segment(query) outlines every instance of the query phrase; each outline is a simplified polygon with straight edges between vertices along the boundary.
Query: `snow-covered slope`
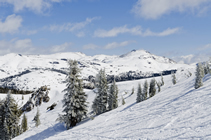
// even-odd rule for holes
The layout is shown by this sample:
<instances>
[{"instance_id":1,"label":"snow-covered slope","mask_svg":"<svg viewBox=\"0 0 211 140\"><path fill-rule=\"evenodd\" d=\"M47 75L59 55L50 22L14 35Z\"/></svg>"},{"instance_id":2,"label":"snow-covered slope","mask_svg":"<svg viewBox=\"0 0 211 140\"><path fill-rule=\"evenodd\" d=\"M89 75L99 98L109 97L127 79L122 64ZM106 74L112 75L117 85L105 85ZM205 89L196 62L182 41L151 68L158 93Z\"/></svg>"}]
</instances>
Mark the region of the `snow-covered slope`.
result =
<instances>
[{"instance_id":1,"label":"snow-covered slope","mask_svg":"<svg viewBox=\"0 0 211 140\"><path fill-rule=\"evenodd\" d=\"M105 68L107 75L113 76L112 75L116 76L127 75L127 73L134 74L141 76L151 75L153 73L159 73L163 71L170 70L176 70L180 68L190 67L184 64L177 64L172 60L167 58L154 55L144 50L134 50L126 54L119 56L95 55L97 56L87 56L81 53L71 53L73 52L65 53L61 53L49 55L31 55L11 54L5 55L0 57L0 86L7 84L7 86L12 86L22 90L32 90L41 86L45 85L56 86L61 83L65 76L65 73L67 66L66 60L70 59L74 59L79 61L79 65L82 70L81 74L83 79L87 80L91 77L94 77L99 70ZM53 80L53 85L51 84Z\"/></svg>"},{"instance_id":2,"label":"snow-covered slope","mask_svg":"<svg viewBox=\"0 0 211 140\"><path fill-rule=\"evenodd\" d=\"M211 75L206 75L204 79L204 86L196 90L194 87L195 75L194 77L195 67L193 66L188 69L182 69L178 70L176 75L177 79L177 84L172 86L171 76L164 76L165 85L162 87L162 91L151 98L140 103L136 103L136 94L130 95L132 87L135 87L135 93L139 82L143 84L145 79L117 83L119 88L119 107L116 109L95 117L94 120L87 120L82 122L75 127L69 130L65 130L65 127L61 124L55 121L62 109L61 99L63 98L63 94L59 91L65 87L61 84L59 88L53 88L50 93L51 99L49 103L44 104L39 108L41 113L41 125L37 128L32 120L36 112L36 109L26 114L28 118L29 126L29 130L16 138L15 139L35 140L50 139L48 140L81 139L89 140L88 139L96 140L101 139L156 139L211 139L211 118L210 114L211 110L211 95L209 91L211 90ZM85 90L88 95L89 106L90 107L95 95L91 90ZM58 104L53 111L46 111L47 106L51 105L54 101L58 103ZM126 104L121 106L121 96L126 99ZM192 76L190 78L188 73L191 72ZM161 77L157 77L156 80L159 81ZM146 80L150 81L150 77Z\"/></svg>"}]
</instances>

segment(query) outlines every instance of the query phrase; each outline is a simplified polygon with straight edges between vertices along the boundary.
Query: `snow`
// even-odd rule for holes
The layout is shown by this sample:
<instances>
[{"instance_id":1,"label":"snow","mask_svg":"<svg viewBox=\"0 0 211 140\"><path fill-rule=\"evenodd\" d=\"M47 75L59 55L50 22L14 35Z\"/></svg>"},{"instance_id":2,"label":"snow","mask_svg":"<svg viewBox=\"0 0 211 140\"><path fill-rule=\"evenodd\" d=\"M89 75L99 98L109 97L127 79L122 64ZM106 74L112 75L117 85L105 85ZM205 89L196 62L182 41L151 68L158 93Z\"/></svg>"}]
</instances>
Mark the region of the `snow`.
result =
<instances>
[{"instance_id":1,"label":"snow","mask_svg":"<svg viewBox=\"0 0 211 140\"><path fill-rule=\"evenodd\" d=\"M51 89L49 95L51 100L47 103L43 103L39 108L41 125L39 127L35 127L35 122L32 121L36 113L37 109L35 108L30 112L25 113L27 114L29 130L14 139L15 140L44 140L67 140L90 139L94 140L123 139L129 139L133 140L138 139L211 139L211 101L211 75L206 75L203 79L203 86L198 89L194 89L195 77L195 65L177 64L174 62L162 57L158 57L156 61L152 58L148 58L144 60L142 66L134 64L132 60L139 62L136 58L141 56L143 54L145 57L154 55L142 50L140 51L131 52L121 57L119 56L109 56L101 55L90 57L80 53L73 53L73 57L74 57L80 60L84 59L84 63L88 64L92 62L100 63L101 67L106 65L106 69L113 69L108 65L122 69L117 65L123 65L124 69L143 68L148 61L152 62L152 71L156 71L176 68L177 70L176 76L177 80L177 84L173 86L171 75L163 76L165 85L161 87L161 91L151 98L145 101L136 104L136 94L139 82L143 86L145 79L149 83L151 78L116 83L119 89L119 93L118 98L119 106L118 108L95 117L94 119L86 119L70 130L66 130L63 124L55 121L60 113L62 115L62 101L64 93L62 90L66 88L63 82L65 75L59 75L55 72L42 70L40 71L33 71L18 78L18 84L27 85L28 88L36 87L38 88L44 84L49 85ZM7 72L5 74L0 76L8 76L21 72L23 69L35 66L44 68L55 67L59 69L67 67L66 62L60 58L72 57L67 54L57 54L54 56L23 56L12 54L6 56L0 57L0 61L1 69ZM88 96L89 108L89 113L91 110L91 106L96 94L91 90L86 89L85 91ZM13 95L20 106L27 101L30 95L24 95L24 100L22 101L22 95ZM83 70L86 74L92 74L97 71L100 67L91 66ZM46 110L48 106L52 105L53 103L57 103L55 109L50 111ZM8 59L14 57L17 59L14 65ZM121 97L125 98L126 105L121 105ZM59 65L53 65L48 62L58 61ZM0 94L0 98L3 99L7 94ZM155 77L156 81L161 81L161 77ZM135 92L132 96L131 91L134 86ZM190 71L193 76L188 76ZM3 58L8 58L3 61ZM106 59L105 63L102 62Z\"/></svg>"}]
</instances>

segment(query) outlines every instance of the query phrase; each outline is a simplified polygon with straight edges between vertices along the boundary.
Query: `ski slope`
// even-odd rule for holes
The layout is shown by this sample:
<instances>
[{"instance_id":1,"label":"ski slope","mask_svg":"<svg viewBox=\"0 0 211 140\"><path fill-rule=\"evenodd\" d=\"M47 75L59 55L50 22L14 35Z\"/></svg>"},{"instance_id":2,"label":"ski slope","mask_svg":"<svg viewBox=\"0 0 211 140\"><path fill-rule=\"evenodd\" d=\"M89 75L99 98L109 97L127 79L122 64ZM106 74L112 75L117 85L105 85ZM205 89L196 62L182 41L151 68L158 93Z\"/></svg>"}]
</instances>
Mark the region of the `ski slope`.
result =
<instances>
[{"instance_id":1,"label":"ski slope","mask_svg":"<svg viewBox=\"0 0 211 140\"><path fill-rule=\"evenodd\" d=\"M51 99L49 103L44 103L39 107L41 114L40 118L41 122L40 126L36 128L35 124L32 120L36 112L36 108L30 112L26 113L28 118L29 130L14 139L17 140L44 140L42 139L51 140L80 140L86 140L90 139L94 140L125 139L129 139L133 140L138 139L211 139L211 96L211 75L206 75L203 80L204 82L204 86L198 89L194 89L195 75L194 77L195 67L190 65L191 68L178 71L176 75L177 79L177 84L172 86L171 76L164 76L165 85L161 88L162 90L153 97L140 103L136 103L136 95L137 94L130 95L133 86L135 89L135 94L139 82L143 84L146 79L131 81L117 83L119 90L119 107L116 109L95 117L94 120L89 119L82 122L75 127L69 130L65 129L64 125L55 121L58 116L58 113L62 113L62 105L61 100L63 97L63 93L57 89L65 89L64 85L60 85L60 87L52 89L50 93ZM88 97L89 106L90 106L95 96L92 90L86 90ZM54 101L58 103L58 104L53 111L46 111L47 106L51 105ZM125 97L126 105L121 105L121 96ZM160 77L156 77L156 81L160 81ZM190 71L192 76L187 76ZM149 82L150 78L146 80Z\"/></svg>"}]
</instances>

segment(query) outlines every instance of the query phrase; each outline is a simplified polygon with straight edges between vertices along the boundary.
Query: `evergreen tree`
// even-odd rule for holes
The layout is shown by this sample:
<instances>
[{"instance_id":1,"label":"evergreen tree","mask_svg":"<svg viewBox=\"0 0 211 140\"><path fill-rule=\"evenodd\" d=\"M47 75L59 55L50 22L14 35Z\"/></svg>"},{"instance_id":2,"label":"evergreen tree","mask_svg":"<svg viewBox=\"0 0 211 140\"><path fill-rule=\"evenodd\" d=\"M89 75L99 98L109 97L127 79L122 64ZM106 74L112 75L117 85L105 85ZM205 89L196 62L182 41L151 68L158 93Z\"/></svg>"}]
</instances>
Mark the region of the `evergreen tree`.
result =
<instances>
[{"instance_id":1,"label":"evergreen tree","mask_svg":"<svg viewBox=\"0 0 211 140\"><path fill-rule=\"evenodd\" d=\"M27 131L28 129L27 117L26 117L25 113L24 113L21 125L21 128L23 132Z\"/></svg>"},{"instance_id":2,"label":"evergreen tree","mask_svg":"<svg viewBox=\"0 0 211 140\"><path fill-rule=\"evenodd\" d=\"M204 73L205 75L211 72L210 71L210 70L208 62L206 62L206 64L204 66Z\"/></svg>"},{"instance_id":3,"label":"evergreen tree","mask_svg":"<svg viewBox=\"0 0 211 140\"><path fill-rule=\"evenodd\" d=\"M115 79L114 80L111 85L109 91L110 94L108 96L108 109L111 110L112 110L118 107L118 88L116 84Z\"/></svg>"},{"instance_id":4,"label":"evergreen tree","mask_svg":"<svg viewBox=\"0 0 211 140\"><path fill-rule=\"evenodd\" d=\"M64 95L64 99L62 100L64 109L62 111L66 113L63 115L59 115L58 119L57 120L61 122L65 123L67 129L73 127L82 120L82 118L86 116L87 112L87 101L86 103L87 96L83 90L82 81L79 77L80 70L78 67L78 62L74 60L69 60L68 63L69 68L68 73L66 77L66 89L64 89L64 92L66 92Z\"/></svg>"},{"instance_id":5,"label":"evergreen tree","mask_svg":"<svg viewBox=\"0 0 211 140\"><path fill-rule=\"evenodd\" d=\"M107 100L108 96L107 91L108 90L107 81L106 77L105 70L102 70L102 68L96 76L96 78L95 82L96 80L97 95L95 99L94 100L92 107L93 111L98 115L103 113L106 112L107 102L108 102Z\"/></svg>"},{"instance_id":6,"label":"evergreen tree","mask_svg":"<svg viewBox=\"0 0 211 140\"><path fill-rule=\"evenodd\" d=\"M134 94L134 86L132 89L131 95Z\"/></svg>"},{"instance_id":7,"label":"evergreen tree","mask_svg":"<svg viewBox=\"0 0 211 140\"><path fill-rule=\"evenodd\" d=\"M161 90L161 85L163 85L159 82L155 82L157 83L158 91L159 93Z\"/></svg>"},{"instance_id":8,"label":"evergreen tree","mask_svg":"<svg viewBox=\"0 0 211 140\"><path fill-rule=\"evenodd\" d=\"M148 91L148 83L146 79L144 85L143 92L145 101L146 100L148 96L147 97Z\"/></svg>"},{"instance_id":9,"label":"evergreen tree","mask_svg":"<svg viewBox=\"0 0 211 140\"><path fill-rule=\"evenodd\" d=\"M154 78L152 80L151 78L150 84L149 93L149 97L153 97L155 95L156 91L156 90L155 86L156 82Z\"/></svg>"},{"instance_id":10,"label":"evergreen tree","mask_svg":"<svg viewBox=\"0 0 211 140\"><path fill-rule=\"evenodd\" d=\"M122 98L122 105L126 104L125 103L125 101L123 97Z\"/></svg>"},{"instance_id":11,"label":"evergreen tree","mask_svg":"<svg viewBox=\"0 0 211 140\"><path fill-rule=\"evenodd\" d=\"M3 103L1 101L0 116L1 114L0 121L0 128L2 132L0 134L0 139L4 139L5 138L9 139L13 138L19 134L18 126L19 120L19 112L17 103L15 101L10 93L9 91Z\"/></svg>"},{"instance_id":12,"label":"evergreen tree","mask_svg":"<svg viewBox=\"0 0 211 140\"><path fill-rule=\"evenodd\" d=\"M138 103L145 100L145 97L142 91L141 84L138 85L137 95L136 102Z\"/></svg>"},{"instance_id":13,"label":"evergreen tree","mask_svg":"<svg viewBox=\"0 0 211 140\"><path fill-rule=\"evenodd\" d=\"M164 86L164 82L163 77L161 72L161 86Z\"/></svg>"},{"instance_id":14,"label":"evergreen tree","mask_svg":"<svg viewBox=\"0 0 211 140\"><path fill-rule=\"evenodd\" d=\"M41 124L40 119L40 117L39 119L40 115L38 107L37 108L37 112L34 118L35 124L36 128L37 127Z\"/></svg>"},{"instance_id":15,"label":"evergreen tree","mask_svg":"<svg viewBox=\"0 0 211 140\"><path fill-rule=\"evenodd\" d=\"M172 73L172 82L174 86L176 83L176 77L174 73Z\"/></svg>"},{"instance_id":16,"label":"evergreen tree","mask_svg":"<svg viewBox=\"0 0 211 140\"><path fill-rule=\"evenodd\" d=\"M199 63L196 68L196 72L195 75L196 73L195 86L194 85L195 89L197 89L202 86L203 86L203 80L202 82L204 70L201 63Z\"/></svg>"}]
</instances>

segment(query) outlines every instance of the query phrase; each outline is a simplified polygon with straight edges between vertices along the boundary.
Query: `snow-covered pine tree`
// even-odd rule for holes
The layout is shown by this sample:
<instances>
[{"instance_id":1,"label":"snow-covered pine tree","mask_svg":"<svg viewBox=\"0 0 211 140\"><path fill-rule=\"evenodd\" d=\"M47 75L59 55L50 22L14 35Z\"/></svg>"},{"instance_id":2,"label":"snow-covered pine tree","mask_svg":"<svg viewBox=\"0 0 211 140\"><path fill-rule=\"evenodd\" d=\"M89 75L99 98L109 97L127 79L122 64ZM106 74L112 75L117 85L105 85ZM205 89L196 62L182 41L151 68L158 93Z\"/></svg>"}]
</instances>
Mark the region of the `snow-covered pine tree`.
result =
<instances>
[{"instance_id":1,"label":"snow-covered pine tree","mask_svg":"<svg viewBox=\"0 0 211 140\"><path fill-rule=\"evenodd\" d=\"M86 103L87 96L83 90L82 81L83 80L79 79L80 75L79 76L80 70L78 67L78 62L75 60L69 60L68 63L68 73L66 77L66 89L64 89L64 92L66 92L64 95L64 99L62 100L64 109L63 108L64 115L60 115L59 113L59 116L57 120L63 123L65 123L67 129L69 129L72 127L73 127L82 120L82 118L86 116L87 110L87 101Z\"/></svg>"},{"instance_id":2,"label":"snow-covered pine tree","mask_svg":"<svg viewBox=\"0 0 211 140\"><path fill-rule=\"evenodd\" d=\"M164 86L164 82L162 72L161 73L161 86Z\"/></svg>"},{"instance_id":3,"label":"snow-covered pine tree","mask_svg":"<svg viewBox=\"0 0 211 140\"><path fill-rule=\"evenodd\" d=\"M136 101L138 103L145 100L145 97L142 91L141 84L138 84L137 96Z\"/></svg>"},{"instance_id":4,"label":"snow-covered pine tree","mask_svg":"<svg viewBox=\"0 0 211 140\"><path fill-rule=\"evenodd\" d=\"M40 115L38 107L37 108L37 112L34 118L35 124L36 128L37 127L41 124L40 119Z\"/></svg>"},{"instance_id":5,"label":"snow-covered pine tree","mask_svg":"<svg viewBox=\"0 0 211 140\"><path fill-rule=\"evenodd\" d=\"M108 110L112 110L118 107L118 88L116 84L115 79L114 80L110 86L108 98Z\"/></svg>"},{"instance_id":6,"label":"snow-covered pine tree","mask_svg":"<svg viewBox=\"0 0 211 140\"><path fill-rule=\"evenodd\" d=\"M162 91L161 90L161 87L162 83L158 82L156 82L158 88L158 92Z\"/></svg>"},{"instance_id":7,"label":"snow-covered pine tree","mask_svg":"<svg viewBox=\"0 0 211 140\"><path fill-rule=\"evenodd\" d=\"M23 132L27 131L28 129L28 125L27 118L24 112L23 118L21 124L21 128Z\"/></svg>"},{"instance_id":8,"label":"snow-covered pine tree","mask_svg":"<svg viewBox=\"0 0 211 140\"><path fill-rule=\"evenodd\" d=\"M107 102L108 95L107 93L108 89L107 80L105 72L105 68L103 71L102 68L96 76L95 84L97 89L97 94L95 99L94 100L92 107L93 111L98 115L103 113L106 112L107 103L108 101Z\"/></svg>"},{"instance_id":9,"label":"snow-covered pine tree","mask_svg":"<svg viewBox=\"0 0 211 140\"><path fill-rule=\"evenodd\" d=\"M125 103L125 101L122 95L122 105L126 104Z\"/></svg>"},{"instance_id":10,"label":"snow-covered pine tree","mask_svg":"<svg viewBox=\"0 0 211 140\"><path fill-rule=\"evenodd\" d=\"M147 98L148 90L148 84L147 80L145 80L144 85L143 92L144 96L144 100L148 99Z\"/></svg>"},{"instance_id":11,"label":"snow-covered pine tree","mask_svg":"<svg viewBox=\"0 0 211 140\"><path fill-rule=\"evenodd\" d=\"M132 89L131 95L134 94L134 86Z\"/></svg>"},{"instance_id":12,"label":"snow-covered pine tree","mask_svg":"<svg viewBox=\"0 0 211 140\"><path fill-rule=\"evenodd\" d=\"M210 71L210 70L208 62L206 62L204 66L204 73L205 75L211 72Z\"/></svg>"},{"instance_id":13,"label":"snow-covered pine tree","mask_svg":"<svg viewBox=\"0 0 211 140\"><path fill-rule=\"evenodd\" d=\"M7 138L13 138L19 134L18 126L19 120L19 112L17 103L15 101L10 93L9 91L2 105L1 106L1 118L0 125L1 129L5 132L2 133L7 134L8 134ZM2 138L2 134L0 137L1 138ZM3 137L5 137L4 135Z\"/></svg>"},{"instance_id":14,"label":"snow-covered pine tree","mask_svg":"<svg viewBox=\"0 0 211 140\"><path fill-rule=\"evenodd\" d=\"M176 78L175 73L172 73L172 82L174 86L176 83Z\"/></svg>"},{"instance_id":15,"label":"snow-covered pine tree","mask_svg":"<svg viewBox=\"0 0 211 140\"><path fill-rule=\"evenodd\" d=\"M196 66L196 71L195 76L196 74L195 82L195 86L194 84L195 89L197 89L202 86L203 86L203 80L202 82L204 70L201 63L198 63L197 68Z\"/></svg>"},{"instance_id":16,"label":"snow-covered pine tree","mask_svg":"<svg viewBox=\"0 0 211 140\"><path fill-rule=\"evenodd\" d=\"M153 97L154 96L156 92L156 87L155 89L156 82L154 78L153 79L152 78L150 82L149 93L149 97Z\"/></svg>"},{"instance_id":17,"label":"snow-covered pine tree","mask_svg":"<svg viewBox=\"0 0 211 140\"><path fill-rule=\"evenodd\" d=\"M79 110L77 113L77 122L81 122L82 119L86 116L88 111L87 108L88 107L87 104L87 96L84 91L83 88L83 80L79 79L78 80L78 96L79 102L77 103L81 106L77 109Z\"/></svg>"}]
</instances>

